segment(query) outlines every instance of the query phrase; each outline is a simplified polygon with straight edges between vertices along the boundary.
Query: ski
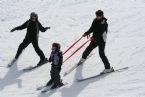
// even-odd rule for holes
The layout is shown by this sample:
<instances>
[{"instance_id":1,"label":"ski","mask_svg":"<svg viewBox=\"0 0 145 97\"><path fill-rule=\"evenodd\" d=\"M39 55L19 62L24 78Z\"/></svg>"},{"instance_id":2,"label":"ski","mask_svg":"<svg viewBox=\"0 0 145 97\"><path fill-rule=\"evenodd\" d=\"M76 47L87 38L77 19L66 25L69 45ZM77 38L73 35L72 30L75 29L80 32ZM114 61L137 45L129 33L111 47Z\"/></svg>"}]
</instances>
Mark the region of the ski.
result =
<instances>
[{"instance_id":1,"label":"ski","mask_svg":"<svg viewBox=\"0 0 145 97\"><path fill-rule=\"evenodd\" d=\"M8 64L7 67L8 68L12 67L14 64Z\"/></svg>"},{"instance_id":2,"label":"ski","mask_svg":"<svg viewBox=\"0 0 145 97\"><path fill-rule=\"evenodd\" d=\"M41 90L45 90L50 88L52 85L46 86L48 85L42 85L44 86L40 86L36 88L37 91Z\"/></svg>"},{"instance_id":3,"label":"ski","mask_svg":"<svg viewBox=\"0 0 145 97\"><path fill-rule=\"evenodd\" d=\"M33 70L41 66L30 66L26 68L21 71L25 71L24 72Z\"/></svg>"},{"instance_id":4,"label":"ski","mask_svg":"<svg viewBox=\"0 0 145 97\"><path fill-rule=\"evenodd\" d=\"M45 86L40 86L35 89L38 91L42 90L48 88L49 88L53 85L46 86L48 85L43 85Z\"/></svg>"},{"instance_id":5,"label":"ski","mask_svg":"<svg viewBox=\"0 0 145 97\"><path fill-rule=\"evenodd\" d=\"M40 64L38 64L34 66L30 66L22 70L23 72L24 70L24 72L33 70L43 65L48 63L49 61L48 60Z\"/></svg>"},{"instance_id":6,"label":"ski","mask_svg":"<svg viewBox=\"0 0 145 97\"><path fill-rule=\"evenodd\" d=\"M43 89L47 87L46 85L38 87L37 88L36 90L38 91Z\"/></svg>"},{"instance_id":7,"label":"ski","mask_svg":"<svg viewBox=\"0 0 145 97\"><path fill-rule=\"evenodd\" d=\"M45 88L45 89L41 91L41 93L45 93L49 91L56 90L61 88L68 84L69 83L63 83L65 84L61 86L53 89L49 88L51 87Z\"/></svg>"},{"instance_id":8,"label":"ski","mask_svg":"<svg viewBox=\"0 0 145 97\"><path fill-rule=\"evenodd\" d=\"M97 75L86 78L78 79L75 79L79 82L85 81L90 79L100 77L100 76L108 74L117 72L121 72L128 69L130 67L122 67L124 68L117 69L109 73L101 74L101 73Z\"/></svg>"},{"instance_id":9,"label":"ski","mask_svg":"<svg viewBox=\"0 0 145 97\"><path fill-rule=\"evenodd\" d=\"M16 65L17 59L13 59L7 66L7 68L9 68L13 66L15 63Z\"/></svg>"},{"instance_id":10,"label":"ski","mask_svg":"<svg viewBox=\"0 0 145 97\"><path fill-rule=\"evenodd\" d=\"M78 63L76 64L63 74L63 76L66 76L79 66L84 64L80 63ZM90 54L92 55L89 55L87 59L88 59L94 54Z\"/></svg>"}]
</instances>

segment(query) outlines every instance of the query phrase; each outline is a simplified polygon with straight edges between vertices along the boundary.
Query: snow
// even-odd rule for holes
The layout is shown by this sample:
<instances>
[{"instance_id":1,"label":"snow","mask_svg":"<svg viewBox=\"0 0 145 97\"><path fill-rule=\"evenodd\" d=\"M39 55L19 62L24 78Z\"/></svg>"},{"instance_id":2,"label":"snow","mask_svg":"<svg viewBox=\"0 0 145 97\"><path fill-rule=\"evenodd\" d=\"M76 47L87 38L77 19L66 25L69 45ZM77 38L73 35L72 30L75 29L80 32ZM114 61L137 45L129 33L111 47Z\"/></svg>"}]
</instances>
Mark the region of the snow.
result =
<instances>
[{"instance_id":1,"label":"snow","mask_svg":"<svg viewBox=\"0 0 145 97\"><path fill-rule=\"evenodd\" d=\"M79 0L0 0L0 32L1 30L0 39L0 97L145 97L145 62L144 58L145 54L145 13L145 1L143 0ZM63 78L64 82L68 82L69 84L62 88L55 91L49 92L45 94L41 94L40 91L36 91L37 87L45 84L50 78L50 64L47 64L35 70L30 72L24 73L21 70L32 65L35 65L39 60L39 58L33 49L32 45L28 46L21 56L17 64L10 68L6 68L7 64L12 60L16 52L19 45L23 40L27 30L17 31L10 33L10 30L14 27L20 25L28 19L30 12L37 12L39 15L39 19L41 23L45 26L51 26L51 29L44 33L40 33L39 43L40 47L44 52L47 57L49 57L52 42L59 42L62 46L62 50L64 51L86 31L90 28L91 23L95 17L95 10L101 9L105 12L105 16L108 18L109 28L106 49L106 54L108 57L112 66L117 69L128 66L129 69L119 73L114 73L104 76L79 83L75 81L76 78L93 76L99 73L104 69L103 64L100 59L98 55L98 51L97 47L93 52L93 56L87 60L83 66L78 68L69 75ZM76 63L78 62L81 57L82 53L87 45L82 49L74 56L70 59L63 65L61 75ZM88 39L84 38L81 42L76 45L71 51L64 56L65 59L68 56L83 43Z\"/></svg>"}]
</instances>

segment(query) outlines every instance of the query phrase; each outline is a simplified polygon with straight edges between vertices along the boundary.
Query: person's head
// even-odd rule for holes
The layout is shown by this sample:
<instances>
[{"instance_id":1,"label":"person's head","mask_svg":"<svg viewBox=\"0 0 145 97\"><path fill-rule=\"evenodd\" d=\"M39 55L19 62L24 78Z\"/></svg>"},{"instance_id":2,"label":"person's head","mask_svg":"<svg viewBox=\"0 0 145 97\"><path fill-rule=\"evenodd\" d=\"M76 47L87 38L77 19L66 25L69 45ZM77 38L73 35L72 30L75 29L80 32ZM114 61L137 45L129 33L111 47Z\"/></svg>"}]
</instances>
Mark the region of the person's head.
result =
<instances>
[{"instance_id":1,"label":"person's head","mask_svg":"<svg viewBox=\"0 0 145 97\"><path fill-rule=\"evenodd\" d=\"M96 10L96 16L97 20L101 20L104 16L104 12L102 10L98 10L97 12Z\"/></svg>"},{"instance_id":2,"label":"person's head","mask_svg":"<svg viewBox=\"0 0 145 97\"><path fill-rule=\"evenodd\" d=\"M37 13L33 12L30 14L30 17L31 21L35 22L36 20L37 22L38 17Z\"/></svg>"},{"instance_id":3,"label":"person's head","mask_svg":"<svg viewBox=\"0 0 145 97\"><path fill-rule=\"evenodd\" d=\"M52 46L52 51L53 53L58 52L59 52L61 47L59 43L53 43Z\"/></svg>"}]
</instances>

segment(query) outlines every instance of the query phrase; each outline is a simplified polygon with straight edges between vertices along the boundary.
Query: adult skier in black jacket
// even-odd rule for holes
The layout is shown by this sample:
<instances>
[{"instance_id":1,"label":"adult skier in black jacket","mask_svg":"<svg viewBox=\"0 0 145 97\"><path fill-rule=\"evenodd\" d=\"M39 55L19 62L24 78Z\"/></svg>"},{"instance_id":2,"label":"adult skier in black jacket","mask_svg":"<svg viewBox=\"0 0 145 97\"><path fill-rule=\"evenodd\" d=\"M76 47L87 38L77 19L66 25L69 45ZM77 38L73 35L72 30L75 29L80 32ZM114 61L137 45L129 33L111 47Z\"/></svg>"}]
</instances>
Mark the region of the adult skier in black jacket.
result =
<instances>
[{"instance_id":1,"label":"adult skier in black jacket","mask_svg":"<svg viewBox=\"0 0 145 97\"><path fill-rule=\"evenodd\" d=\"M105 69L101 72L104 73L108 73L113 71L113 68L111 67L109 62L106 56L105 55L105 46L106 42L107 34L108 25L107 20L104 16L104 14L102 10L98 10L96 13L96 17L93 22L90 28L87 32L85 32L83 36L84 36L84 37L89 35L89 34L93 33L92 40L90 44L86 49L83 54L81 59L79 63L81 64L84 63L87 57L91 52L94 49L98 46L99 50L99 55L101 58L105 66Z\"/></svg>"},{"instance_id":2,"label":"adult skier in black jacket","mask_svg":"<svg viewBox=\"0 0 145 97\"><path fill-rule=\"evenodd\" d=\"M11 32L14 32L16 30L22 30L26 28L27 28L27 33L24 40L23 41L20 45L18 49L17 53L15 57L12 61L8 66L9 67L15 63L24 49L25 49L31 42L37 54L39 55L40 59L39 63L36 65L41 65L47 61L47 57L46 59L45 56L41 49L39 48L38 43L39 30L42 32L44 32L48 29L50 29L50 27L43 27L39 21L38 20L38 15L34 12L33 11L30 15L30 19L25 22L25 23L20 26L16 27L11 30Z\"/></svg>"}]
</instances>

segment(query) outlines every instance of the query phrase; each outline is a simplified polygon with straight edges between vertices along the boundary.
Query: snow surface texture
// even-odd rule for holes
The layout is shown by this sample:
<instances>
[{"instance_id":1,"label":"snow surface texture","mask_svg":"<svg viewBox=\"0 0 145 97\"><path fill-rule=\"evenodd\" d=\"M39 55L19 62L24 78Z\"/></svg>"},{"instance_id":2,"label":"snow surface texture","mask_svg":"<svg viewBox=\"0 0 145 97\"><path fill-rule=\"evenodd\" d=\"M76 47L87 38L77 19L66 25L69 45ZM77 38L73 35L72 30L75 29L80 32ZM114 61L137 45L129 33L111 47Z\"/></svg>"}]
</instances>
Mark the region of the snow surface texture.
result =
<instances>
[{"instance_id":1,"label":"snow surface texture","mask_svg":"<svg viewBox=\"0 0 145 97\"><path fill-rule=\"evenodd\" d=\"M0 66L0 97L145 97L145 42L145 0L79 0L0 0ZM42 94L36 90L37 87L45 84L50 78L50 64L47 64L31 72L23 73L21 70L32 65L35 65L39 60L39 58L33 49L32 45L29 45L25 50L21 56L17 64L16 64L11 68L6 68L7 64L12 60L16 52L19 45L22 41L26 33L26 30L20 31L16 31L10 34L10 30L14 27L20 25L26 21L29 17L30 12L37 12L39 15L39 19L41 23L45 26L51 26L51 29L44 33L40 33L39 43L40 47L44 52L47 57L49 57L52 42L57 42L61 43L63 51L67 49L74 41L81 37L84 32L89 29L92 22L95 17L95 11L99 9L104 10L105 14L108 19L109 27L106 49L106 54L108 57L112 66L117 69L128 66L130 68L123 72L118 73L114 73L104 76L79 83L75 81L76 78L93 76L99 73L104 69L103 64L98 55L98 51L97 47L93 52L93 56L87 60L83 66L74 71L63 79L64 82L70 83L63 88L56 91L49 92L45 94ZM79 61L81 55L85 48L88 44L82 49L74 56L63 65L61 75L69 68ZM65 58L75 50L79 46L87 40L85 38L63 57Z\"/></svg>"}]
</instances>

